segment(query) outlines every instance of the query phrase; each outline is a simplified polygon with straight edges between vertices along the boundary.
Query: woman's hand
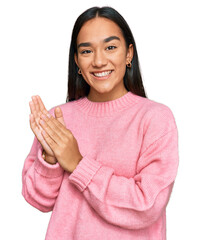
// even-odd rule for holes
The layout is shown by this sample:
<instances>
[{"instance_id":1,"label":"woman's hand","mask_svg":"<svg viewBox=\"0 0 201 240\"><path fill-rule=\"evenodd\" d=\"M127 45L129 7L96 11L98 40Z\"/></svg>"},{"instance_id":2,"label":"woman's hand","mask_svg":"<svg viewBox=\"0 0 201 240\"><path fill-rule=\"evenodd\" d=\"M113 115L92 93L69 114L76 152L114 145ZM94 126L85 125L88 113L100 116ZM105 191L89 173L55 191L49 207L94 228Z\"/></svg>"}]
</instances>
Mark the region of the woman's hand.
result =
<instances>
[{"instance_id":1,"label":"woman's hand","mask_svg":"<svg viewBox=\"0 0 201 240\"><path fill-rule=\"evenodd\" d=\"M62 123L53 117L49 114L44 113L40 115L39 126L40 124L40 130L42 127L43 131L41 132L43 138L48 145L51 150L59 163L63 169L69 172L73 172L76 167L81 159L83 158L80 152L79 153L79 149L77 141L70 130L65 127ZM58 106L55 110L55 114L60 117L63 118L62 112L60 108Z\"/></svg>"},{"instance_id":2,"label":"woman's hand","mask_svg":"<svg viewBox=\"0 0 201 240\"><path fill-rule=\"evenodd\" d=\"M52 150L46 142L43 137L41 133L42 131L42 129L39 123L40 117L43 114L48 114L48 112L45 107L40 97L38 96L33 96L32 99L33 100L29 103L31 111L30 118L30 126L33 132L42 146L45 152L46 157L45 158L46 161L51 164L55 164L57 161ZM60 121L63 125L65 125L62 114L55 114L55 116L59 122Z\"/></svg>"}]
</instances>

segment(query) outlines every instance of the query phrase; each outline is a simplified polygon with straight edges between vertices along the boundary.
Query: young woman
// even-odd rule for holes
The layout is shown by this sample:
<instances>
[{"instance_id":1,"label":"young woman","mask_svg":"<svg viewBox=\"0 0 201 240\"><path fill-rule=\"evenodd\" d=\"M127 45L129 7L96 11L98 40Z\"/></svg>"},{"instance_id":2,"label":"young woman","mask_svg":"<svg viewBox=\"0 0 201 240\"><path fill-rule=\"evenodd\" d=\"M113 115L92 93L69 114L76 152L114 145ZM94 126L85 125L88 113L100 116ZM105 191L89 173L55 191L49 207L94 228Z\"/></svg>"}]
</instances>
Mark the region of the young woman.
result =
<instances>
[{"instance_id":1,"label":"young woman","mask_svg":"<svg viewBox=\"0 0 201 240\"><path fill-rule=\"evenodd\" d=\"M178 165L177 127L171 110L166 106L148 99L144 90L139 67L137 51L133 36L129 27L121 15L115 9L108 7L99 8L95 7L86 11L78 17L73 30L70 50L69 67L68 94L66 103L52 109L48 112L39 96L33 96L30 105L31 110L30 119L30 125L35 137L31 150L25 161L23 172L23 196L31 205L44 212L53 211L49 224L45 240L90 240L115 240L119 239L128 240L166 240L166 208L176 176Z\"/></svg>"}]
</instances>

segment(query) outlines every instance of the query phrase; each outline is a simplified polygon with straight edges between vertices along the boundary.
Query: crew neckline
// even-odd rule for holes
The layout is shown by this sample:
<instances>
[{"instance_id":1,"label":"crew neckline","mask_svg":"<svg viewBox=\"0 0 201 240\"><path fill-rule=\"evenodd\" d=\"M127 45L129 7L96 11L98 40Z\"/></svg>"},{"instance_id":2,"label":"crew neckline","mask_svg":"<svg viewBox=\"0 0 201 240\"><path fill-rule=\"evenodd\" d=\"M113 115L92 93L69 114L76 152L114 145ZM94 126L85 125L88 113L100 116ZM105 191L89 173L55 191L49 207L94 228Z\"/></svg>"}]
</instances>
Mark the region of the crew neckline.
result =
<instances>
[{"instance_id":1,"label":"crew neckline","mask_svg":"<svg viewBox=\"0 0 201 240\"><path fill-rule=\"evenodd\" d=\"M134 104L137 100L137 95L136 95L130 91L127 92L127 93L120 97L116 99L108 101L102 102L94 102L88 99L86 95L85 97L79 99L74 102L76 106L80 108L80 110L84 112L86 114L93 116L100 116L100 117L113 115L116 112L118 112L129 107Z\"/></svg>"}]
</instances>

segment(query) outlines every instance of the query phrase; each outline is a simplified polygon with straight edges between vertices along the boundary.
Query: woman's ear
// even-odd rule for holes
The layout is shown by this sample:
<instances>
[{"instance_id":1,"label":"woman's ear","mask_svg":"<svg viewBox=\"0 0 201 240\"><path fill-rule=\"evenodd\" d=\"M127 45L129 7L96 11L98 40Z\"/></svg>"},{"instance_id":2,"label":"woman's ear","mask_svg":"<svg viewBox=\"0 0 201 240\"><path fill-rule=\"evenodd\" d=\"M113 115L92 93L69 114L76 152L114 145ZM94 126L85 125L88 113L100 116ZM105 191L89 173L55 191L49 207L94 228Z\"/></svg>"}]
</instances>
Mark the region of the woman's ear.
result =
<instances>
[{"instance_id":1,"label":"woman's ear","mask_svg":"<svg viewBox=\"0 0 201 240\"><path fill-rule=\"evenodd\" d=\"M133 58L134 54L133 44L130 44L127 51L127 62L131 62Z\"/></svg>"}]
</instances>

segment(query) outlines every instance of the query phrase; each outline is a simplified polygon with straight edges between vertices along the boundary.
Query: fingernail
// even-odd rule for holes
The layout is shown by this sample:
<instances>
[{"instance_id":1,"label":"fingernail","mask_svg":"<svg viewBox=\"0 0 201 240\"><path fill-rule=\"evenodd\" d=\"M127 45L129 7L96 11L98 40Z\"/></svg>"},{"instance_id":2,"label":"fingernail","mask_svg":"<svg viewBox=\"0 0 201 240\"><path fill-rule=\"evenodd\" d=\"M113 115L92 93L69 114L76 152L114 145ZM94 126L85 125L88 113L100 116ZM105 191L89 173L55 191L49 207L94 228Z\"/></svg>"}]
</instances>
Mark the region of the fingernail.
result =
<instances>
[{"instance_id":1,"label":"fingernail","mask_svg":"<svg viewBox=\"0 0 201 240\"><path fill-rule=\"evenodd\" d=\"M40 124L43 125L44 125L44 121L42 120L40 120Z\"/></svg>"},{"instance_id":2,"label":"fingernail","mask_svg":"<svg viewBox=\"0 0 201 240\"><path fill-rule=\"evenodd\" d=\"M43 114L41 116L42 119L46 120L47 118L47 116Z\"/></svg>"}]
</instances>

